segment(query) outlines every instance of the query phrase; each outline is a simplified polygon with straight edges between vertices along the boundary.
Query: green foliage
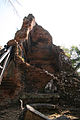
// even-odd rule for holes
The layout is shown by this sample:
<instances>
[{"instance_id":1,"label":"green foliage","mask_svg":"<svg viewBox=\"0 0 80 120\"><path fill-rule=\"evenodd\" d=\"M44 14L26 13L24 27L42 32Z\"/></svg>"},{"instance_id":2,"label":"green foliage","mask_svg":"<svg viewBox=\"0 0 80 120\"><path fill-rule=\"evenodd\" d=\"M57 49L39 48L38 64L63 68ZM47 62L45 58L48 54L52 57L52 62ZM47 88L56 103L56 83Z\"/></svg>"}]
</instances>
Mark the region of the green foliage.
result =
<instances>
[{"instance_id":1,"label":"green foliage","mask_svg":"<svg viewBox=\"0 0 80 120\"><path fill-rule=\"evenodd\" d=\"M65 55L69 57L70 58L71 57L70 50L68 48L62 47L61 46L61 50L62 48L65 53Z\"/></svg>"},{"instance_id":2,"label":"green foliage","mask_svg":"<svg viewBox=\"0 0 80 120\"><path fill-rule=\"evenodd\" d=\"M63 47L62 48L67 56L70 57L72 64L72 66L76 69L74 70L79 70L80 68L80 51L79 47L75 46L72 46L70 49Z\"/></svg>"},{"instance_id":3,"label":"green foliage","mask_svg":"<svg viewBox=\"0 0 80 120\"><path fill-rule=\"evenodd\" d=\"M80 49L76 46L72 46L70 50L71 58L72 63L76 70L78 70L80 67Z\"/></svg>"}]
</instances>

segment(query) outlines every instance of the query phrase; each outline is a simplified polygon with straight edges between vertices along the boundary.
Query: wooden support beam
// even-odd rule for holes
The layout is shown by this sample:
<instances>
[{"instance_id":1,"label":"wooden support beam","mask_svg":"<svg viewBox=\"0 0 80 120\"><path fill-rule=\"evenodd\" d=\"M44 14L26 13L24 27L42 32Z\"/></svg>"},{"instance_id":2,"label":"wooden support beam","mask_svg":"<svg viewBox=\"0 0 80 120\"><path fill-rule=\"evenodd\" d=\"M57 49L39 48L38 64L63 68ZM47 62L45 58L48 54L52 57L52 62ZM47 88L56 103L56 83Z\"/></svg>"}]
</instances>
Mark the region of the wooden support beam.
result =
<instances>
[{"instance_id":1,"label":"wooden support beam","mask_svg":"<svg viewBox=\"0 0 80 120\"><path fill-rule=\"evenodd\" d=\"M40 112L36 110L32 107L30 105L26 105L27 109L26 114L24 120L51 120L49 118Z\"/></svg>"},{"instance_id":2,"label":"wooden support beam","mask_svg":"<svg viewBox=\"0 0 80 120\"><path fill-rule=\"evenodd\" d=\"M69 120L71 119L63 115L59 117L52 119L50 119L46 116L40 112L29 105L26 105L26 109L27 108L25 112L23 120Z\"/></svg>"}]
</instances>

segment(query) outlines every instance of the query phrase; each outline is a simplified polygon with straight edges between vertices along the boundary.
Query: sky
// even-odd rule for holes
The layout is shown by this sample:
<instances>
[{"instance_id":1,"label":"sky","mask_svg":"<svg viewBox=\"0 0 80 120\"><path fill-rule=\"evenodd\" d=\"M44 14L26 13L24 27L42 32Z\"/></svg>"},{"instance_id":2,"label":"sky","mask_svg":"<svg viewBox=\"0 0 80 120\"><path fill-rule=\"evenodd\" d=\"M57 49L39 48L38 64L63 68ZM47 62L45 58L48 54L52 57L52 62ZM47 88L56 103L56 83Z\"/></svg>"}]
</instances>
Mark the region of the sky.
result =
<instances>
[{"instance_id":1,"label":"sky","mask_svg":"<svg viewBox=\"0 0 80 120\"><path fill-rule=\"evenodd\" d=\"M80 45L80 0L16 0L20 3L15 2L17 1L15 0L12 0L13 6L14 4L17 11L17 13L8 1L9 0L0 0L0 45L5 45L9 40L13 39L15 34L17 30L19 30L22 24L23 18L29 14L30 13L31 13L35 16L36 22L44 28L49 31L49 32L52 36L53 40L53 44L60 46L63 46L68 48L73 45Z\"/></svg>"}]
</instances>

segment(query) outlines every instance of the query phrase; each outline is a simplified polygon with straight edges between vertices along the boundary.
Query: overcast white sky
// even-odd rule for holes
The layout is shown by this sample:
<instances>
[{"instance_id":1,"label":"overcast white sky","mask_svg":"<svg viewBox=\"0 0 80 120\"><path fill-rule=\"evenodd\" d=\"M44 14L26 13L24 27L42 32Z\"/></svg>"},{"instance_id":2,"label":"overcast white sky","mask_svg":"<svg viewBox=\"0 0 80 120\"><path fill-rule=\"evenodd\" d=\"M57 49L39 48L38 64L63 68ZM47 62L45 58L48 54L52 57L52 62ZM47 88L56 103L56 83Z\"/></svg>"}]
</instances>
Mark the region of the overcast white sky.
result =
<instances>
[{"instance_id":1,"label":"overcast white sky","mask_svg":"<svg viewBox=\"0 0 80 120\"><path fill-rule=\"evenodd\" d=\"M17 0L19 1L21 5L18 4L18 3L13 0L12 1L15 6L15 7L18 12L19 16L16 13L13 8L8 1L9 0L0 0L0 45L4 45L6 44L8 40L13 39L16 31L17 31L18 28L19 30L22 24L23 17L29 15L27 14L32 13L35 17L36 20L38 24L42 26L49 31L53 38L53 43L57 45L62 46L69 47L73 45L79 45L80 43L80 0Z\"/></svg>"}]
</instances>

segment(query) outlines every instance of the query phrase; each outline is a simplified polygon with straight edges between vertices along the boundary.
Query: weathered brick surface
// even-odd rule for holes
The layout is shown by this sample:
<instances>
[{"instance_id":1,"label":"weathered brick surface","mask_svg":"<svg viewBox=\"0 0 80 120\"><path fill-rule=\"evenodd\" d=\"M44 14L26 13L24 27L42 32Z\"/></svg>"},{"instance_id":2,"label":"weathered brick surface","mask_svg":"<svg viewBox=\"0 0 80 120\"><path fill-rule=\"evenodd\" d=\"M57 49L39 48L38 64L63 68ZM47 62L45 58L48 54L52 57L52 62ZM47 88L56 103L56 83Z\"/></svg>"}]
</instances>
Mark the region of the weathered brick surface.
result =
<instances>
[{"instance_id":1,"label":"weathered brick surface","mask_svg":"<svg viewBox=\"0 0 80 120\"><path fill-rule=\"evenodd\" d=\"M27 16L29 17L24 18L22 27L21 28L19 31L17 31L13 40L8 41L7 46L7 47L12 46L13 46L13 48L11 54L11 58L6 70L4 74L2 83L0 87L0 97L6 99L6 98L15 99L16 95L18 97L24 92L34 92L34 93L43 91L43 90L48 82L51 80L53 80L53 94L55 91L59 93L64 100L64 96L68 98L66 99L71 98L74 102L73 98L77 98L79 95L80 82L78 76L73 69L69 59L65 54L61 48L60 50L60 47L53 44L52 42L52 38L49 32L40 26L35 22L35 27L34 24L32 26L32 22L34 19L35 18L31 15ZM77 93L78 91L78 95Z\"/></svg>"}]
</instances>

